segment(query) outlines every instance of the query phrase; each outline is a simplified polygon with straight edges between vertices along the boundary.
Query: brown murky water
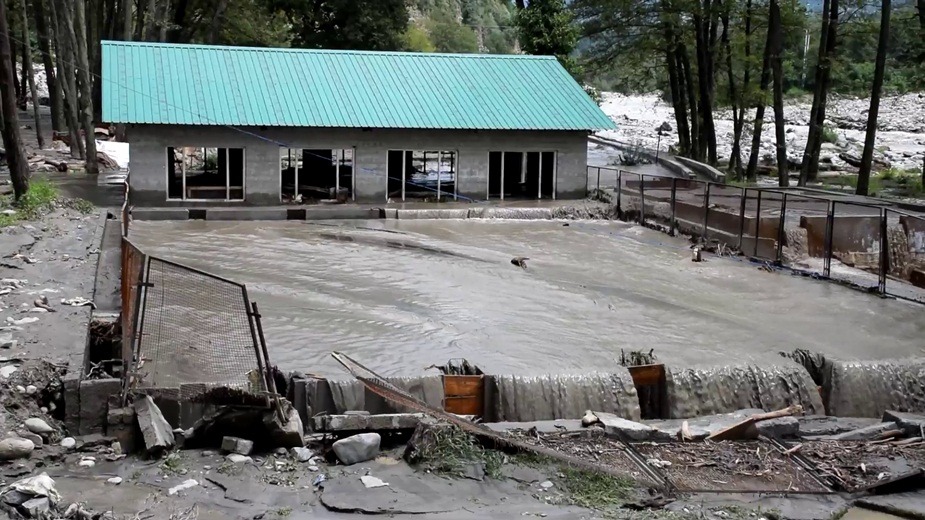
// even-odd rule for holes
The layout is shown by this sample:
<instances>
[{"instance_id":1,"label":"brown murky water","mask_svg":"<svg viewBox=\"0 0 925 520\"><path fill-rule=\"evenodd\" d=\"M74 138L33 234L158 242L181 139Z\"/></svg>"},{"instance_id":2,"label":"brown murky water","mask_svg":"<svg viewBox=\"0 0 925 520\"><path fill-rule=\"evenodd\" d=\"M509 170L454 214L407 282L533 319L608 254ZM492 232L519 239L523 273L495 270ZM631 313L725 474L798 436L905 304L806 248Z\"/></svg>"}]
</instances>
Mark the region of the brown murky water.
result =
<instances>
[{"instance_id":1,"label":"brown murky water","mask_svg":"<svg viewBox=\"0 0 925 520\"><path fill-rule=\"evenodd\" d=\"M754 265L731 259L708 258L704 263L691 263L687 242L621 222L571 222L479 220L408 221L378 220L330 223L282 222L134 222L131 237L145 251L246 283L251 297L260 304L272 361L284 368L326 375L345 375L328 353L342 350L383 375L419 375L424 367L463 356L494 373L554 373L609 369L618 364L621 349L654 349L661 360L681 364L744 362L800 347L842 358L876 359L920 354L925 344L925 324L920 306L872 297L831 284L758 270ZM509 263L513 256L530 257L527 271Z\"/></svg>"}]
</instances>

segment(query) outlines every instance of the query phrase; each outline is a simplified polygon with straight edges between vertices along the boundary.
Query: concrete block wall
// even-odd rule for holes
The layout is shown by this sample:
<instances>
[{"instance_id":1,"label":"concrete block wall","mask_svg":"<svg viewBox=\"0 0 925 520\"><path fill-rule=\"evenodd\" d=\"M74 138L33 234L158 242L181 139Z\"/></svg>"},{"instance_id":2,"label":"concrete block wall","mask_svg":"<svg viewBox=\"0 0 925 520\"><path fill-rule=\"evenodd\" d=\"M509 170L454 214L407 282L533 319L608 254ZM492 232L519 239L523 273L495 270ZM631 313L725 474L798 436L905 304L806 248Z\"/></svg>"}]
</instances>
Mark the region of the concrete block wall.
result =
<instances>
[{"instance_id":1,"label":"concrete block wall","mask_svg":"<svg viewBox=\"0 0 925 520\"><path fill-rule=\"evenodd\" d=\"M585 197L587 153L587 132L375 129L244 128L240 131L225 127L131 125L127 134L131 149L129 180L133 205L142 206L280 205L280 147L315 149L356 149L354 169L357 202L385 203L387 191L387 158L389 150L457 150L457 188L460 196L483 201L487 195L488 155L490 151L528 152L533 151L557 151L557 199L576 199ZM245 201L240 203L167 201L167 163L166 148L183 146L245 148Z\"/></svg>"}]
</instances>

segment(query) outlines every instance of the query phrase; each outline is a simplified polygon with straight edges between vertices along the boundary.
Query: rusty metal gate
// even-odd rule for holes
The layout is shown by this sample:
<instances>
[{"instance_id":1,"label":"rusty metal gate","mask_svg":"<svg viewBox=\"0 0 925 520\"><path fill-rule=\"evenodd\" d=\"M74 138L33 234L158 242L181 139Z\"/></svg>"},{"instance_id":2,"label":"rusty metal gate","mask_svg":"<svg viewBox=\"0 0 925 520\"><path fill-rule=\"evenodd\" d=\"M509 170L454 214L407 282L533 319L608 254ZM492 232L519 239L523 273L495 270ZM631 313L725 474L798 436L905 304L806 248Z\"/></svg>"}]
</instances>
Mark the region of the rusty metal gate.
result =
<instances>
[{"instance_id":1,"label":"rusty metal gate","mask_svg":"<svg viewBox=\"0 0 925 520\"><path fill-rule=\"evenodd\" d=\"M264 392L273 386L267 383L267 355L256 306L250 302L245 285L164 259L148 256L135 300L134 318L133 368L129 389L180 388L189 385L205 388L218 386L233 387L253 393Z\"/></svg>"}]
</instances>

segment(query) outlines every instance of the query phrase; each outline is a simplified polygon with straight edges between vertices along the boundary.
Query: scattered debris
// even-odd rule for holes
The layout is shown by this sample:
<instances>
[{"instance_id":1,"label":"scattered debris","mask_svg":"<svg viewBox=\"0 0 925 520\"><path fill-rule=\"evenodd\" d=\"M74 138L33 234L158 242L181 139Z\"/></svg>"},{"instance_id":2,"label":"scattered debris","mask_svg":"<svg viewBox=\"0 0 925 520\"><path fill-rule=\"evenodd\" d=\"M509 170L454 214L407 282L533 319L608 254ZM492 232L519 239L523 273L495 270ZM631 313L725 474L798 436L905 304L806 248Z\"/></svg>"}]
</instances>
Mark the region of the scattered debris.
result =
<instances>
[{"instance_id":1,"label":"scattered debris","mask_svg":"<svg viewBox=\"0 0 925 520\"><path fill-rule=\"evenodd\" d=\"M867 441L876 439L886 433L898 430L898 424L894 422L883 422L836 435L831 437L831 440L840 441Z\"/></svg>"},{"instance_id":2,"label":"scattered debris","mask_svg":"<svg viewBox=\"0 0 925 520\"><path fill-rule=\"evenodd\" d=\"M137 397L134 403L134 407L140 430L141 430L147 452L152 455L157 455L173 447L175 442L172 428L150 396L145 395Z\"/></svg>"},{"instance_id":3,"label":"scattered debris","mask_svg":"<svg viewBox=\"0 0 925 520\"><path fill-rule=\"evenodd\" d=\"M526 263L529 258L523 257L516 257L511 260L512 264L516 266L520 267L526 270L527 268L527 263Z\"/></svg>"},{"instance_id":4,"label":"scattered debris","mask_svg":"<svg viewBox=\"0 0 925 520\"><path fill-rule=\"evenodd\" d=\"M55 482L45 472L41 474L23 479L12 484L0 491L0 508L9 512L13 512L26 518L47 518L46 514L51 511L61 498L55 487Z\"/></svg>"},{"instance_id":5,"label":"scattered debris","mask_svg":"<svg viewBox=\"0 0 925 520\"><path fill-rule=\"evenodd\" d=\"M379 453L381 437L378 433L364 433L341 439L335 442L332 447L339 460L346 465L350 465L370 460L376 457Z\"/></svg>"},{"instance_id":6,"label":"scattered debris","mask_svg":"<svg viewBox=\"0 0 925 520\"><path fill-rule=\"evenodd\" d=\"M96 307L92 300L86 298L80 297L75 297L68 299L62 299L60 304L64 305L77 307L82 306L89 306L93 309L97 308Z\"/></svg>"},{"instance_id":7,"label":"scattered debris","mask_svg":"<svg viewBox=\"0 0 925 520\"><path fill-rule=\"evenodd\" d=\"M443 375L456 375L473 376L482 375L485 373L478 367L470 363L467 359L461 358L454 358L456 359L451 359L444 365L431 365L425 369L437 368Z\"/></svg>"},{"instance_id":8,"label":"scattered debris","mask_svg":"<svg viewBox=\"0 0 925 520\"><path fill-rule=\"evenodd\" d=\"M227 452L236 453L242 455L250 455L253 449L254 445L253 441L252 441L236 437L225 436L222 441L221 449Z\"/></svg>"},{"instance_id":9,"label":"scattered debris","mask_svg":"<svg viewBox=\"0 0 925 520\"><path fill-rule=\"evenodd\" d=\"M48 312L56 312L56 310L50 306L48 300L47 296L42 295L39 299L38 297L33 303L36 309L42 309Z\"/></svg>"},{"instance_id":10,"label":"scattered debris","mask_svg":"<svg viewBox=\"0 0 925 520\"><path fill-rule=\"evenodd\" d=\"M729 440L740 440L753 439L757 437L758 431L754 424L760 421L790 416L797 414L802 413L803 409L802 405L792 405L783 409L766 413L753 415L740 422L711 434L707 439L712 441Z\"/></svg>"},{"instance_id":11,"label":"scattered debris","mask_svg":"<svg viewBox=\"0 0 925 520\"><path fill-rule=\"evenodd\" d=\"M35 317L25 317L17 320L10 316L9 315L6 319L7 322L15 326L27 325L39 321L39 318Z\"/></svg>"},{"instance_id":12,"label":"scattered debris","mask_svg":"<svg viewBox=\"0 0 925 520\"><path fill-rule=\"evenodd\" d=\"M325 474L321 473L322 474L319 474L313 479L312 484L313 487L323 487L323 484L327 479Z\"/></svg>"}]
</instances>

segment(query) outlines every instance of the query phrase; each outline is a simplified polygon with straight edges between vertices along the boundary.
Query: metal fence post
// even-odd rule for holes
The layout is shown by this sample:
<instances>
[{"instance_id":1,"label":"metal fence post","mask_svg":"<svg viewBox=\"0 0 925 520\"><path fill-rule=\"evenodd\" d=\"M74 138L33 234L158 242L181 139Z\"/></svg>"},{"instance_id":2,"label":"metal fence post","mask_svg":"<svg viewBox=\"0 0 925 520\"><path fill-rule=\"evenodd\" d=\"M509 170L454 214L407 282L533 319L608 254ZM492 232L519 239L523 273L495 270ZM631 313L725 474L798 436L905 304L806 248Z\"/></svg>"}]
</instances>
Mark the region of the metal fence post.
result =
<instances>
[{"instance_id":1,"label":"metal fence post","mask_svg":"<svg viewBox=\"0 0 925 520\"><path fill-rule=\"evenodd\" d=\"M621 200L622 190L622 175L623 171L620 169L618 169L617 192L617 213L618 217L622 216Z\"/></svg>"},{"instance_id":2,"label":"metal fence post","mask_svg":"<svg viewBox=\"0 0 925 520\"><path fill-rule=\"evenodd\" d=\"M783 265L782 247L786 231L785 228L786 213L787 199L787 195L786 191L783 195L781 206L781 211L779 225L778 229L776 261L778 265Z\"/></svg>"},{"instance_id":3,"label":"metal fence post","mask_svg":"<svg viewBox=\"0 0 925 520\"><path fill-rule=\"evenodd\" d=\"M641 202L639 217L639 224L644 226L645 220L645 204L644 181L644 175L639 174L639 187Z\"/></svg>"},{"instance_id":4,"label":"metal fence post","mask_svg":"<svg viewBox=\"0 0 925 520\"><path fill-rule=\"evenodd\" d=\"M753 256L756 257L758 256L758 249L760 236L761 214L761 206L763 190L758 190L756 213L755 239L754 244L754 252Z\"/></svg>"},{"instance_id":5,"label":"metal fence post","mask_svg":"<svg viewBox=\"0 0 925 520\"><path fill-rule=\"evenodd\" d=\"M704 194L704 215L703 220L702 239L706 240L707 236L708 224L709 211L710 197L710 193L711 183L707 182L705 187Z\"/></svg>"},{"instance_id":6,"label":"metal fence post","mask_svg":"<svg viewBox=\"0 0 925 520\"><path fill-rule=\"evenodd\" d=\"M590 194L590 185L589 187L590 179L590 172L591 166L586 166L586 196L587 198ZM502 167L503 165L503 152L502 154ZM502 194L503 192L503 185L502 187Z\"/></svg>"},{"instance_id":7,"label":"metal fence post","mask_svg":"<svg viewBox=\"0 0 925 520\"><path fill-rule=\"evenodd\" d=\"M739 231L738 250L741 252L743 248L743 244L745 225L745 216L748 188L741 188L740 209L740 220Z\"/></svg>"},{"instance_id":8,"label":"metal fence post","mask_svg":"<svg viewBox=\"0 0 925 520\"><path fill-rule=\"evenodd\" d=\"M880 234L880 250L879 273L879 290L880 294L886 294L886 282L889 265L888 223L887 218L888 210L884 207L881 211Z\"/></svg>"},{"instance_id":9,"label":"metal fence post","mask_svg":"<svg viewBox=\"0 0 925 520\"><path fill-rule=\"evenodd\" d=\"M672 176L671 183L671 198L670 205L671 211L670 228L669 232L670 236L675 236L676 226L676 196L677 178Z\"/></svg>"},{"instance_id":10,"label":"metal fence post","mask_svg":"<svg viewBox=\"0 0 925 520\"><path fill-rule=\"evenodd\" d=\"M601 177L600 167L598 167L597 170L597 190L600 191L600 175Z\"/></svg>"},{"instance_id":11,"label":"metal fence post","mask_svg":"<svg viewBox=\"0 0 925 520\"><path fill-rule=\"evenodd\" d=\"M830 278L831 274L831 263L833 244L834 221L835 215L835 201L829 201L826 222L826 226L824 240L824 263L823 276L826 278Z\"/></svg>"}]
</instances>

